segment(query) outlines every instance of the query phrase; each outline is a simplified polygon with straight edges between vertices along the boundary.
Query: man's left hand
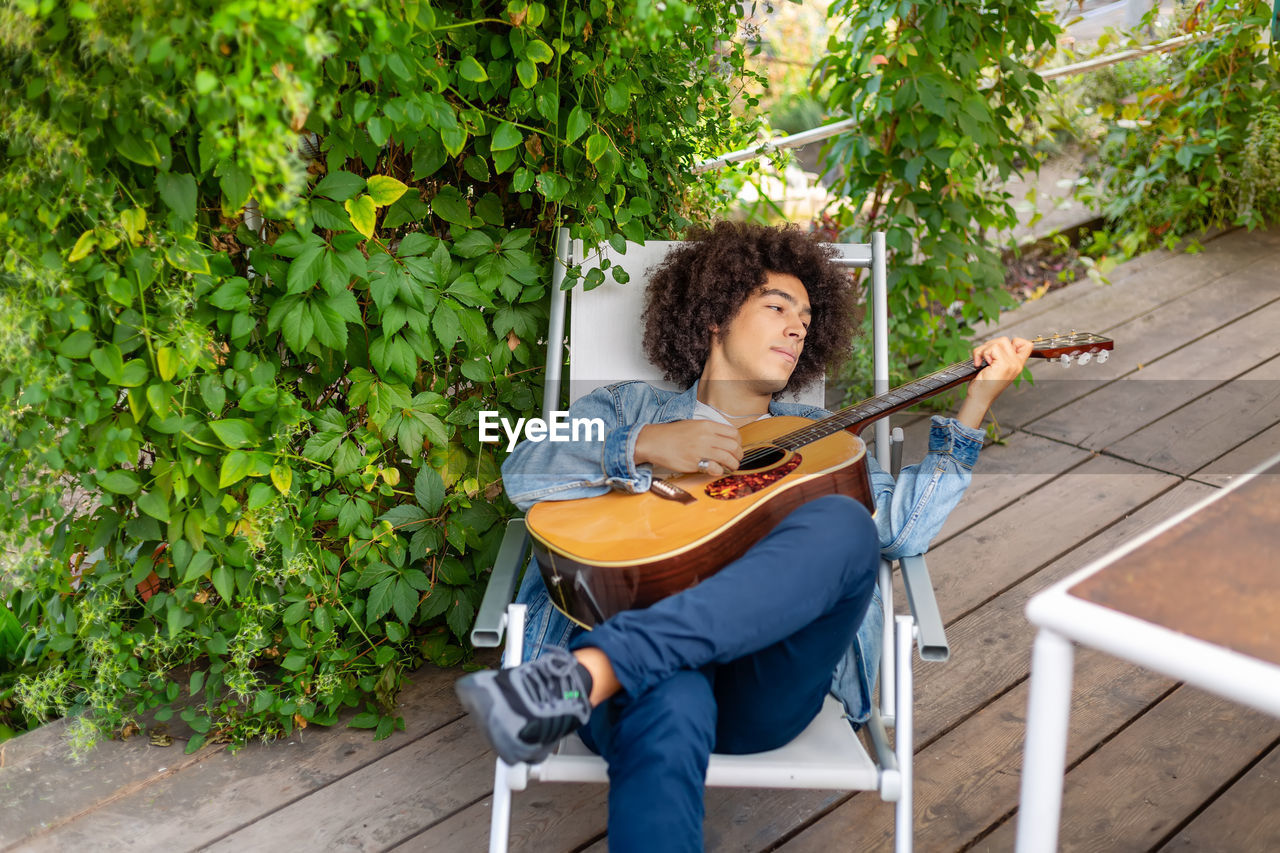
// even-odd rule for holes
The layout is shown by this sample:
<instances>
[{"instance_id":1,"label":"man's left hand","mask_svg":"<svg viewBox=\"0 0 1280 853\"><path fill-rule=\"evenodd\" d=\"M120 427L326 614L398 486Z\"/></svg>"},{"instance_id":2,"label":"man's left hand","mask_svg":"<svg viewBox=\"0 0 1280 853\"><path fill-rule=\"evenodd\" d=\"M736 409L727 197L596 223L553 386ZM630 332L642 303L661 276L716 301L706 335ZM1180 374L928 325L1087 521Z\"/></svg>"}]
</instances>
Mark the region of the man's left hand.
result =
<instances>
[{"instance_id":1,"label":"man's left hand","mask_svg":"<svg viewBox=\"0 0 1280 853\"><path fill-rule=\"evenodd\" d=\"M961 423L974 428L981 428L982 421L993 402L1021 373L1032 351L1032 342L1022 338L999 337L986 342L975 348L973 352L974 366L983 368L970 383L965 401L956 417Z\"/></svg>"}]
</instances>

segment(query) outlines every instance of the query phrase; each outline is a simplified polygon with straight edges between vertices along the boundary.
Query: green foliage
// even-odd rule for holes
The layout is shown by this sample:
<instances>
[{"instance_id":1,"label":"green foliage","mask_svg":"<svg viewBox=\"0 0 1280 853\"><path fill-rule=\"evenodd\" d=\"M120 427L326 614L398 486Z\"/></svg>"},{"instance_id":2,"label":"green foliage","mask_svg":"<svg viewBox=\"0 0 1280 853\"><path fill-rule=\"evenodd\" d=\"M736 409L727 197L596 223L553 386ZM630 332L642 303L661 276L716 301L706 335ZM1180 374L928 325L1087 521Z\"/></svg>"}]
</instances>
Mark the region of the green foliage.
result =
<instances>
[{"instance_id":1,"label":"green foliage","mask_svg":"<svg viewBox=\"0 0 1280 853\"><path fill-rule=\"evenodd\" d=\"M1243 225L1253 228L1280 217L1280 181L1275 170L1280 134L1280 64L1263 40L1271 10L1260 0L1238 4L1221 0L1196 11L1184 28L1200 36L1191 46L1160 56L1151 56L1126 74L1135 94L1121 103L1103 102L1098 112L1110 121L1090 183L1081 193L1087 203L1100 205L1109 221L1108 228L1125 254L1133 254L1161 240L1172 247L1181 236L1211 227Z\"/></svg>"},{"instance_id":2,"label":"green foliage","mask_svg":"<svg viewBox=\"0 0 1280 853\"><path fill-rule=\"evenodd\" d=\"M0 416L0 436L13 451L0 459L0 599L26 639L12 695L30 718L87 710L75 730L83 744L150 709L180 713L198 734L189 749L333 722L344 707L363 706L352 724L390 734L402 673L422 659L455 664L510 507L501 497L497 448L478 441L478 411L491 408L512 419L534 414L539 391L553 227L565 222L590 243L617 232L636 240L682 228L708 190L688 175L697 158L742 140L730 109L744 61L730 1L583 0L551 9L538 2L244 0L188 3L16 0L0 9L0 140L0 393L13 402ZM0 628L6 655L14 656L12 622Z\"/></svg>"},{"instance_id":3,"label":"green foliage","mask_svg":"<svg viewBox=\"0 0 1280 853\"><path fill-rule=\"evenodd\" d=\"M847 28L829 41L828 54L814 70L832 112L846 112L857 120L861 132L838 137L827 148L827 168L838 178L832 188L849 199L837 219L847 235L864 241L871 230L885 230L890 254L889 269L891 338L899 349L890 362L901 365L924 361L924 367L960 359L968 347L961 323L994 318L1010 301L1005 293L1000 255L988 236L1013 225L1017 219L1001 183L1032 156L1017 131L1025 115L1033 114L1047 86L1028 66L1028 57L1052 46L1058 28L1034 0L998 0L986 3L920 3L877 0L859 4L838 0L828 14L844 18Z\"/></svg>"}]
</instances>

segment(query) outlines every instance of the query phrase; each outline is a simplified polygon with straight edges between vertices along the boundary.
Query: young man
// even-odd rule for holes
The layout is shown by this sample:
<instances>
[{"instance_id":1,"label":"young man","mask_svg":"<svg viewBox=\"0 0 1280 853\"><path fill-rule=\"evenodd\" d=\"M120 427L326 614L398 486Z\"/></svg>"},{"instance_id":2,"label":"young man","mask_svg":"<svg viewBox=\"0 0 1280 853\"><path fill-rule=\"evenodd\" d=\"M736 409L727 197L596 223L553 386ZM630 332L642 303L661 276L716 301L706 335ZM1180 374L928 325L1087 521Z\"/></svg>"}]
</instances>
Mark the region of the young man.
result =
<instances>
[{"instance_id":1,"label":"young man","mask_svg":"<svg viewBox=\"0 0 1280 853\"><path fill-rule=\"evenodd\" d=\"M710 752L747 753L773 749L790 741L816 716L828 691L839 696L854 719L866 720L879 652L881 616L875 586L879 558L924 552L963 493L982 444L981 422L992 402L1021 371L1032 347L1024 340L997 339L975 349L975 366L985 362L955 419L934 418L927 458L893 479L869 460L876 515L844 495L823 497L797 508L743 556L700 584L643 609L622 612L586 633L553 608L536 566L527 571L517 600L529 604L525 663L513 669L467 675L456 685L459 696L504 760L537 762L574 729L609 763L609 838L611 851L702 850L703 784ZM539 501L648 490L656 471L725 473L736 469L743 453L737 428L773 414L825 418L825 410L780 402L777 395L811 382L842 357L852 334L851 297L846 274L830 262L829 250L797 230L721 223L672 252L652 276L645 313L646 349L651 360L687 391L670 392L639 382L623 382L600 389L573 404L571 418L603 418L609 427L603 441L520 443L503 466L505 488L522 510Z\"/></svg>"}]
</instances>

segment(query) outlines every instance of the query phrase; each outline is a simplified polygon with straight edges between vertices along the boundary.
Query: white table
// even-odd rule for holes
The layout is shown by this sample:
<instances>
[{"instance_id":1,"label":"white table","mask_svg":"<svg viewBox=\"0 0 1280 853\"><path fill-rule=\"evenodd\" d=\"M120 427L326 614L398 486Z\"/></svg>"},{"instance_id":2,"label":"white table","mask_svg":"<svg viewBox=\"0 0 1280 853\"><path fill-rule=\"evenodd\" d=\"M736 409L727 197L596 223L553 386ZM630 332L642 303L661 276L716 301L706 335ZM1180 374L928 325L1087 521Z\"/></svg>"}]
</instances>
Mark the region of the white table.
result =
<instances>
[{"instance_id":1,"label":"white table","mask_svg":"<svg viewBox=\"0 0 1280 853\"><path fill-rule=\"evenodd\" d=\"M1073 674L1073 642L1092 647L1280 717L1280 460L1279 456L1206 499L1030 599L1026 615L1039 629L1032 653L1030 689L1016 853L1048 853L1057 847Z\"/></svg>"}]
</instances>

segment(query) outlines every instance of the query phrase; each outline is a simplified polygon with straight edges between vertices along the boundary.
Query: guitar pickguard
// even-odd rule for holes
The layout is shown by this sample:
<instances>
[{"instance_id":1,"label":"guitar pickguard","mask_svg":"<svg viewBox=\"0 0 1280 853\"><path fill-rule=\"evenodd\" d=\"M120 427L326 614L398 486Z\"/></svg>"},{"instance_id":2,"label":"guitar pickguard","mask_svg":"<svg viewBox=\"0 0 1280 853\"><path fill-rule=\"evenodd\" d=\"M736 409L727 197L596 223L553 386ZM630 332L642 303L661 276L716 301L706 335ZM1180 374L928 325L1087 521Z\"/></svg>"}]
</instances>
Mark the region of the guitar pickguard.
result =
<instances>
[{"instance_id":1,"label":"guitar pickguard","mask_svg":"<svg viewBox=\"0 0 1280 853\"><path fill-rule=\"evenodd\" d=\"M706 485L705 492L711 498L721 500L731 500L743 498L760 491L777 482L793 471L801 464L802 458L799 453L794 453L791 458L777 467L764 471L726 475Z\"/></svg>"}]
</instances>

